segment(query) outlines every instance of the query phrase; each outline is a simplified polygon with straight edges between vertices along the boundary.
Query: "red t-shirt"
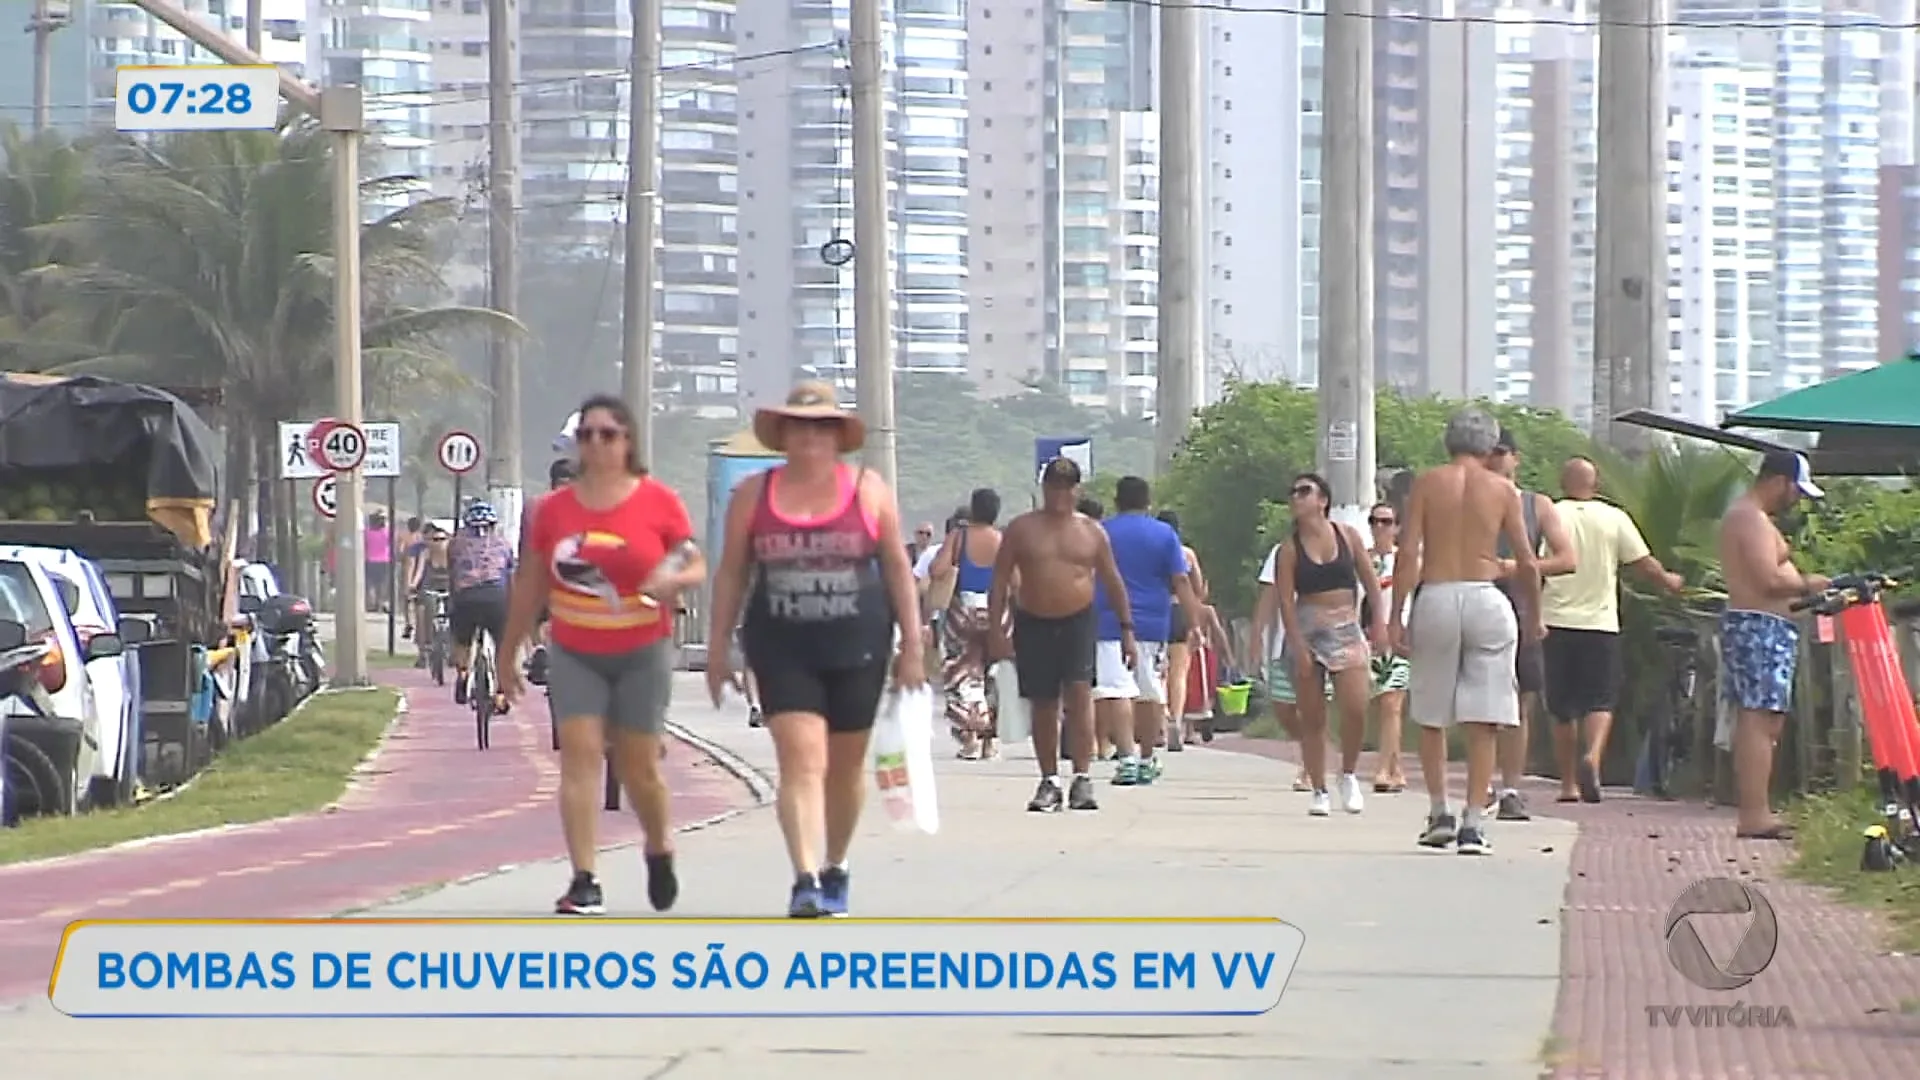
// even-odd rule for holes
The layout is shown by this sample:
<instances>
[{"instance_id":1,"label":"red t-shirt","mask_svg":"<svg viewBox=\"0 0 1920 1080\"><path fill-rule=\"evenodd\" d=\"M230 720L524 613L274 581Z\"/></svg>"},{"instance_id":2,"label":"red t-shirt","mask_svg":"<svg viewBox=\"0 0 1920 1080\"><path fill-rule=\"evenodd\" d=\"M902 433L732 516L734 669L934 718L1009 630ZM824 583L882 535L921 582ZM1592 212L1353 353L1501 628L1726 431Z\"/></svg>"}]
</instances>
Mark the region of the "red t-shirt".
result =
<instances>
[{"instance_id":1,"label":"red t-shirt","mask_svg":"<svg viewBox=\"0 0 1920 1080\"><path fill-rule=\"evenodd\" d=\"M673 611L643 596L640 590L664 556L692 538L691 522L683 501L673 489L647 476L624 502L607 511L594 511L582 505L571 486L547 494L537 503L528 537L532 549L547 567L553 642L562 647L580 653L608 654L632 651L671 635Z\"/></svg>"}]
</instances>

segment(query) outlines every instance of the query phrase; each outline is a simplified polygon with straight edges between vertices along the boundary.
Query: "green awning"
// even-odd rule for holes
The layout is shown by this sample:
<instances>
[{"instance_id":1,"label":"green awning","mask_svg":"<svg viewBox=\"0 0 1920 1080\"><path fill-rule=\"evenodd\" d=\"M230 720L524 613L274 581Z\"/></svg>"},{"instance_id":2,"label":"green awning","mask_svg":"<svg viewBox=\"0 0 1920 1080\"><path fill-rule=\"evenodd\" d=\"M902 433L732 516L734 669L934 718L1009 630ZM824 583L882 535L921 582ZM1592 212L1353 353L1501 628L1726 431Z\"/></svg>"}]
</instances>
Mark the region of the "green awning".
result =
<instances>
[{"instance_id":1,"label":"green awning","mask_svg":"<svg viewBox=\"0 0 1920 1080\"><path fill-rule=\"evenodd\" d=\"M1920 430L1920 356L1912 355L1811 386L1729 415L1720 426L1787 431L1824 431L1843 428L1864 428Z\"/></svg>"}]
</instances>

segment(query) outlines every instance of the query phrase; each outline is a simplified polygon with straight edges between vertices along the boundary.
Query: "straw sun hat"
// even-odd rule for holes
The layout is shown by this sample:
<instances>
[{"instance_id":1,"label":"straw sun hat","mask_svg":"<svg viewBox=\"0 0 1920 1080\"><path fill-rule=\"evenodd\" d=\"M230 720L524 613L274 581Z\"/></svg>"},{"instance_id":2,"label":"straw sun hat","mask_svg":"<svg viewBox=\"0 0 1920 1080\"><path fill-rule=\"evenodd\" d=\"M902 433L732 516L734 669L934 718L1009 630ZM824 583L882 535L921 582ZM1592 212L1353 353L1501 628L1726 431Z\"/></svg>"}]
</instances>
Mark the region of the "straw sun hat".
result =
<instances>
[{"instance_id":1,"label":"straw sun hat","mask_svg":"<svg viewBox=\"0 0 1920 1080\"><path fill-rule=\"evenodd\" d=\"M834 386L823 381L806 381L798 384L790 391L783 405L763 407L756 410L753 423L754 437L764 446L777 452L784 452L785 421L789 419L804 420L836 420L839 436L839 452L843 454L859 450L863 445L866 432L864 422L840 406Z\"/></svg>"}]
</instances>

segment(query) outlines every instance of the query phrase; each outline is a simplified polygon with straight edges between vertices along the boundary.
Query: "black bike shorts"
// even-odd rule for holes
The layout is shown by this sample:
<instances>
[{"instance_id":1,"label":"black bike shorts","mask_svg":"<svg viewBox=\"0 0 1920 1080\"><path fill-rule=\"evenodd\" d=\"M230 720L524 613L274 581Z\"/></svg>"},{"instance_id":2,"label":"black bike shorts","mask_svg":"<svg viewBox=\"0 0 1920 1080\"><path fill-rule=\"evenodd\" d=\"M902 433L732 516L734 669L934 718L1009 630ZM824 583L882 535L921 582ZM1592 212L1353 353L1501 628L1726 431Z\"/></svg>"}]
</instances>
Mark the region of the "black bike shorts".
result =
<instances>
[{"instance_id":1,"label":"black bike shorts","mask_svg":"<svg viewBox=\"0 0 1920 1080\"><path fill-rule=\"evenodd\" d=\"M479 628L485 628L497 649L502 641L507 615L507 589L502 586L489 585L469 588L455 593L451 596L449 617L454 643L461 648L471 648Z\"/></svg>"},{"instance_id":2,"label":"black bike shorts","mask_svg":"<svg viewBox=\"0 0 1920 1080\"><path fill-rule=\"evenodd\" d=\"M831 733L856 733L872 729L890 676L890 657L860 667L841 669L822 669L788 658L750 655L749 662L763 715L773 718L785 713L809 713L823 717Z\"/></svg>"}]
</instances>

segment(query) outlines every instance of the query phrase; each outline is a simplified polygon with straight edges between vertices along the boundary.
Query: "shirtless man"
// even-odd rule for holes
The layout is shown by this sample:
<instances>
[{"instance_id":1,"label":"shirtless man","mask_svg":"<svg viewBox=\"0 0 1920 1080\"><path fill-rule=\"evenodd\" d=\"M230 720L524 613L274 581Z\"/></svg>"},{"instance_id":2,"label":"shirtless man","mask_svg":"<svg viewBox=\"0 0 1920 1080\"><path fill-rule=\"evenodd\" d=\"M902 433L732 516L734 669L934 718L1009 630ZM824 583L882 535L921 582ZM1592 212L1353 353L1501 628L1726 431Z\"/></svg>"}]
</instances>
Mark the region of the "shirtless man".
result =
<instances>
[{"instance_id":1,"label":"shirtless man","mask_svg":"<svg viewBox=\"0 0 1920 1080\"><path fill-rule=\"evenodd\" d=\"M1397 560L1389 627L1398 640L1396 651L1410 657L1409 715L1420 727L1420 756L1432 807L1420 844L1439 849L1456 842L1461 854L1485 854L1491 851L1483 832L1483 798L1494 772L1497 732L1520 723L1515 658L1522 632L1530 642L1543 636L1538 558L1528 542L1522 498L1514 483L1486 466L1499 436L1499 424L1484 411L1470 407L1454 414L1447 426L1443 442L1451 461L1417 476L1410 493ZM1468 770L1462 820L1457 825L1446 795L1446 729L1455 724L1466 725ZM1514 577L1528 614L1527 626L1519 626L1515 607L1494 583L1504 576ZM1497 553L1499 537L1507 538L1515 570L1506 576ZM1409 616L1403 614L1415 590L1420 594Z\"/></svg>"},{"instance_id":2,"label":"shirtless man","mask_svg":"<svg viewBox=\"0 0 1920 1080\"><path fill-rule=\"evenodd\" d=\"M1127 608L1126 592L1106 534L1098 522L1076 511L1081 473L1076 462L1056 457L1042 470L1042 507L1014 518L1005 529L995 562L988 611L994 659L1014 658L1021 697L1030 703L1033 744L1042 779L1027 809L1034 812L1058 812L1064 803L1058 775L1063 732L1074 771L1064 804L1074 810L1098 809L1089 776L1094 737L1092 687L1095 675L1097 633L1094 585L1095 574L1121 611ZM1123 630L1122 646L1128 667L1135 665L1138 651L1130 627ZM1011 620L1007 618L1009 599L1015 598Z\"/></svg>"},{"instance_id":3,"label":"shirtless man","mask_svg":"<svg viewBox=\"0 0 1920 1080\"><path fill-rule=\"evenodd\" d=\"M1792 601L1828 589L1828 577L1802 573L1791 561L1788 544L1771 518L1789 509L1803 497L1820 498L1824 492L1812 482L1807 458L1789 450L1766 454L1752 488L1732 504L1721 521L1718 542L1720 560L1728 591L1728 604L1721 621L1723 697L1738 709L1732 754L1738 798L1737 837L1788 841L1794 832L1773 815L1769 798L1775 749L1789 708L1797 658L1798 628L1788 613Z\"/></svg>"}]
</instances>

